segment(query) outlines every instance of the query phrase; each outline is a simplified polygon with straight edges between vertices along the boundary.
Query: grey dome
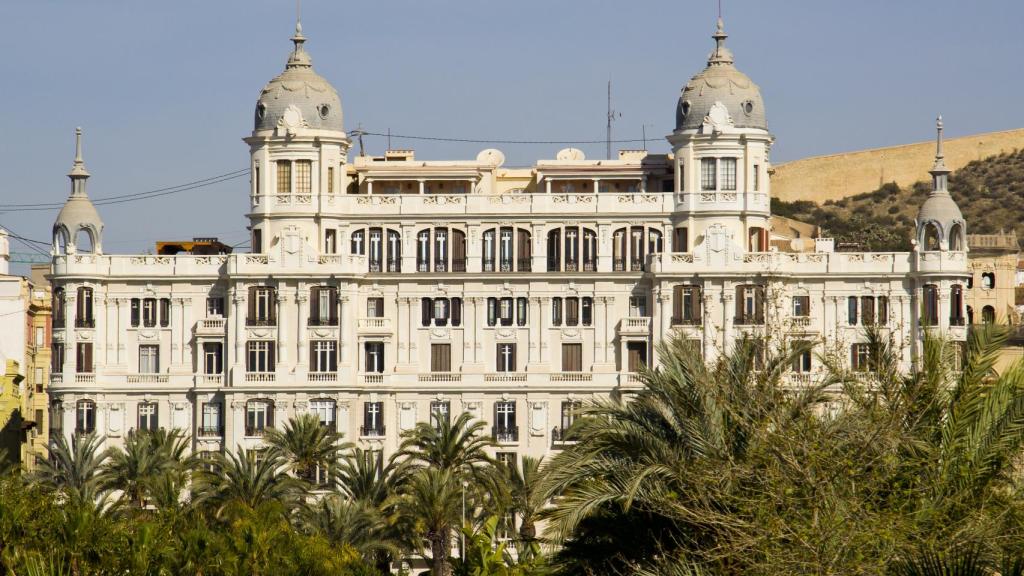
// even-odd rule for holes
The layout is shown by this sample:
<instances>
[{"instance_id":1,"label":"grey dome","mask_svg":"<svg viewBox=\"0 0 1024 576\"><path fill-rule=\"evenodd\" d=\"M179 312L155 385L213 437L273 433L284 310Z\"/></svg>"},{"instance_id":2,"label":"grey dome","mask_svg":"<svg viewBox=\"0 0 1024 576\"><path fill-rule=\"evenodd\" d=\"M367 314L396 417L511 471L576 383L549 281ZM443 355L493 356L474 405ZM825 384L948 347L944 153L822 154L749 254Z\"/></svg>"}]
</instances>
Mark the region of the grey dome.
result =
<instances>
[{"instance_id":1,"label":"grey dome","mask_svg":"<svg viewBox=\"0 0 1024 576\"><path fill-rule=\"evenodd\" d=\"M961 211L956 203L949 194L933 194L928 197L919 209L918 217L918 221L922 223L927 222L936 222L945 225L948 223L963 222L963 217Z\"/></svg>"},{"instance_id":2,"label":"grey dome","mask_svg":"<svg viewBox=\"0 0 1024 576\"><path fill-rule=\"evenodd\" d=\"M933 179L933 188L928 197L920 207L917 218L918 241L924 250L940 249L963 250L966 246L966 223L958 206L948 191L948 176L951 172L944 163L943 142L942 136L943 130L942 116L937 119L936 159L931 172ZM930 238L938 241L930 244Z\"/></svg>"},{"instance_id":3,"label":"grey dome","mask_svg":"<svg viewBox=\"0 0 1024 576\"><path fill-rule=\"evenodd\" d=\"M755 128L767 130L767 123L765 109L759 87L747 76L735 68L732 53L725 47L724 42L727 36L724 32L723 21L719 19L718 28L713 37L716 41L716 47L709 57L707 67L692 78L684 88L678 102L677 111L676 130L699 129L716 102L721 102L727 109L735 126L741 128Z\"/></svg>"},{"instance_id":4,"label":"grey dome","mask_svg":"<svg viewBox=\"0 0 1024 576\"><path fill-rule=\"evenodd\" d=\"M305 126L316 129L344 131L341 101L337 92L329 82L313 70L311 59L302 46L305 40L301 32L301 25L297 25L295 35L292 39L296 47L290 56L285 70L264 87L257 102L254 118L255 130L274 130L284 119L285 113L291 106L297 109Z\"/></svg>"}]
</instances>

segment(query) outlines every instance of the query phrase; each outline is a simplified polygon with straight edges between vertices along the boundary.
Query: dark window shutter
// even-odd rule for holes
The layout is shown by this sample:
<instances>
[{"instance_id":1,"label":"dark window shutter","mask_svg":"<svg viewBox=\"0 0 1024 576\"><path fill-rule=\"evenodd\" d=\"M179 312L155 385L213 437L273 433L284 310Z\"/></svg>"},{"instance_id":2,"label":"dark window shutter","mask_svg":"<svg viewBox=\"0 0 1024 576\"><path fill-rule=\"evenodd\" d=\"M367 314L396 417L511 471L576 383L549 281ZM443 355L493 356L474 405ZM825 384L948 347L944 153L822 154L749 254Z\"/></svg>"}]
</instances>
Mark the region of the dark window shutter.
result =
<instances>
[{"instance_id":1,"label":"dark window shutter","mask_svg":"<svg viewBox=\"0 0 1024 576\"><path fill-rule=\"evenodd\" d=\"M848 323L851 325L857 325L857 298L851 295L848 299Z\"/></svg>"},{"instance_id":2,"label":"dark window shutter","mask_svg":"<svg viewBox=\"0 0 1024 576\"><path fill-rule=\"evenodd\" d=\"M268 319L271 324L274 325L276 324L276 310L277 306L276 289L272 288L268 288Z\"/></svg>"},{"instance_id":3,"label":"dark window shutter","mask_svg":"<svg viewBox=\"0 0 1024 576\"><path fill-rule=\"evenodd\" d=\"M592 326L593 307L592 298L588 297L583 297L581 304L582 310L581 308L582 324L585 326Z\"/></svg>"},{"instance_id":4,"label":"dark window shutter","mask_svg":"<svg viewBox=\"0 0 1024 576\"><path fill-rule=\"evenodd\" d=\"M276 367L276 361L275 357L276 351L276 347L273 342L268 346L267 353L267 370L271 372L275 371Z\"/></svg>"},{"instance_id":5,"label":"dark window shutter","mask_svg":"<svg viewBox=\"0 0 1024 576\"><path fill-rule=\"evenodd\" d=\"M684 287L683 285L677 285L673 287L673 309L672 320L676 322L683 320L683 309Z\"/></svg>"},{"instance_id":6,"label":"dark window shutter","mask_svg":"<svg viewBox=\"0 0 1024 576\"><path fill-rule=\"evenodd\" d=\"M314 342L310 342L309 351L309 371L316 371L320 369L316 362L317 358L317 350Z\"/></svg>"},{"instance_id":7,"label":"dark window shutter","mask_svg":"<svg viewBox=\"0 0 1024 576\"><path fill-rule=\"evenodd\" d=\"M332 325L338 325L338 310L339 304L338 299L337 288L329 288L329 303L330 307L329 316L329 320Z\"/></svg>"},{"instance_id":8,"label":"dark window shutter","mask_svg":"<svg viewBox=\"0 0 1024 576\"><path fill-rule=\"evenodd\" d=\"M690 298L691 297L693 318L694 321L700 322L702 318L702 308L701 287L694 286L691 291Z\"/></svg>"},{"instance_id":9,"label":"dark window shutter","mask_svg":"<svg viewBox=\"0 0 1024 576\"><path fill-rule=\"evenodd\" d=\"M310 321L317 321L320 317L320 304L319 300L321 288L319 287L312 287L310 290L310 299L311 303L310 308Z\"/></svg>"},{"instance_id":10,"label":"dark window shutter","mask_svg":"<svg viewBox=\"0 0 1024 576\"><path fill-rule=\"evenodd\" d=\"M137 327L140 325L141 311L141 304L140 299L134 297L131 301L131 327Z\"/></svg>"},{"instance_id":11,"label":"dark window shutter","mask_svg":"<svg viewBox=\"0 0 1024 576\"><path fill-rule=\"evenodd\" d=\"M250 287L248 290L248 297L247 308L248 320L251 321L256 319L256 305L257 287Z\"/></svg>"},{"instance_id":12,"label":"dark window shutter","mask_svg":"<svg viewBox=\"0 0 1024 576\"><path fill-rule=\"evenodd\" d=\"M757 323L763 323L764 321L765 288L762 285L755 288L755 314Z\"/></svg>"},{"instance_id":13,"label":"dark window shutter","mask_svg":"<svg viewBox=\"0 0 1024 576\"><path fill-rule=\"evenodd\" d=\"M170 320L170 299L166 298L162 298L160 301L160 323L161 327L165 327L169 326Z\"/></svg>"},{"instance_id":14,"label":"dark window shutter","mask_svg":"<svg viewBox=\"0 0 1024 576\"><path fill-rule=\"evenodd\" d=\"M457 327L461 325L462 307L462 298L457 297L451 299L451 319L452 325Z\"/></svg>"},{"instance_id":15,"label":"dark window shutter","mask_svg":"<svg viewBox=\"0 0 1024 576\"><path fill-rule=\"evenodd\" d=\"M495 365L498 372L504 372L503 358L502 351L502 345L498 344L495 349L496 353L496 363Z\"/></svg>"},{"instance_id":16,"label":"dark window shutter","mask_svg":"<svg viewBox=\"0 0 1024 576\"><path fill-rule=\"evenodd\" d=\"M432 299L428 298L421 298L421 323L423 327L430 326L433 318L432 309Z\"/></svg>"},{"instance_id":17,"label":"dark window shutter","mask_svg":"<svg viewBox=\"0 0 1024 576\"><path fill-rule=\"evenodd\" d=\"M517 371L516 348L516 344L511 344L510 365L510 372L514 372Z\"/></svg>"},{"instance_id":18,"label":"dark window shutter","mask_svg":"<svg viewBox=\"0 0 1024 576\"><path fill-rule=\"evenodd\" d=\"M736 286L735 306L735 310L737 319L742 318L745 312L744 302L745 288L744 286Z\"/></svg>"}]
</instances>

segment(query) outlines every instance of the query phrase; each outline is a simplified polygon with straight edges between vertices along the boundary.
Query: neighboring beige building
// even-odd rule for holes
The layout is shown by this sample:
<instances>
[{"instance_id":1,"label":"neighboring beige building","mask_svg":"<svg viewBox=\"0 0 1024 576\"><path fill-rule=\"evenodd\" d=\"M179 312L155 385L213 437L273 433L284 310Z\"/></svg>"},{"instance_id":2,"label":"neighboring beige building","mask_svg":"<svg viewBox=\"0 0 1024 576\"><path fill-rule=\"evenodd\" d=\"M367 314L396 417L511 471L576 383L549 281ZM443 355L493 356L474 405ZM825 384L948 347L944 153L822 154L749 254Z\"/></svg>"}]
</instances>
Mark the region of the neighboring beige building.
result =
<instances>
[{"instance_id":1,"label":"neighboring beige building","mask_svg":"<svg viewBox=\"0 0 1024 576\"><path fill-rule=\"evenodd\" d=\"M23 400L25 393L25 330L27 283L22 277L9 275L9 236L5 230L0 229L0 372L0 437L0 451L5 459L0 465L17 463L20 458L20 446L23 435Z\"/></svg>"},{"instance_id":2,"label":"neighboring beige building","mask_svg":"<svg viewBox=\"0 0 1024 576\"><path fill-rule=\"evenodd\" d=\"M979 234L968 234L969 262L972 276L966 296L967 314L967 322L972 323L994 322L1000 324L1018 324L1020 319L1015 309L1016 272L1019 252L1019 246L1015 231L985 235Z\"/></svg>"},{"instance_id":3,"label":"neighboring beige building","mask_svg":"<svg viewBox=\"0 0 1024 576\"><path fill-rule=\"evenodd\" d=\"M772 177L773 196L785 201L808 200L820 203L873 191L885 183L894 182L904 188L922 180L919 166L928 164L935 150L930 142L912 144L865 150L803 159L776 165ZM951 139L946 141L947 166L952 170L958 170L971 161L1024 148L1024 128Z\"/></svg>"},{"instance_id":4,"label":"neighboring beige building","mask_svg":"<svg viewBox=\"0 0 1024 576\"><path fill-rule=\"evenodd\" d=\"M25 469L30 472L35 469L39 458L45 458L48 452L49 406L49 376L51 368L52 303L49 283L45 276L49 271L49 265L36 265L31 268L31 278L24 283L25 295L28 304L26 318L26 363L24 372L26 376L25 393L22 398L22 410L25 434L21 451L21 460Z\"/></svg>"}]
</instances>

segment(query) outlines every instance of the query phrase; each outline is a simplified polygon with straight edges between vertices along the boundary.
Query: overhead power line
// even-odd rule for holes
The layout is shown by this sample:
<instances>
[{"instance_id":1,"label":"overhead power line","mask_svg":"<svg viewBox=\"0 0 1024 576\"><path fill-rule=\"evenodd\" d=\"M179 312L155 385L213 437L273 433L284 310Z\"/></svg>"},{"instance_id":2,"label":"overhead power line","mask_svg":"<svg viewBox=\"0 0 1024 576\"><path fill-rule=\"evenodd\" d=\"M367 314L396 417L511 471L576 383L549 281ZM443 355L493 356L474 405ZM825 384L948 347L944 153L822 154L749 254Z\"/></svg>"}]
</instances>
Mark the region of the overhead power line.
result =
<instances>
[{"instance_id":1,"label":"overhead power line","mask_svg":"<svg viewBox=\"0 0 1024 576\"><path fill-rule=\"evenodd\" d=\"M479 139L424 136L392 134L387 134L364 131L362 135L426 141L433 141L482 144L519 144L530 145L545 144L562 145L585 144L626 143L637 143L645 141L641 139L604 140L521 140L499 139Z\"/></svg>"}]
</instances>

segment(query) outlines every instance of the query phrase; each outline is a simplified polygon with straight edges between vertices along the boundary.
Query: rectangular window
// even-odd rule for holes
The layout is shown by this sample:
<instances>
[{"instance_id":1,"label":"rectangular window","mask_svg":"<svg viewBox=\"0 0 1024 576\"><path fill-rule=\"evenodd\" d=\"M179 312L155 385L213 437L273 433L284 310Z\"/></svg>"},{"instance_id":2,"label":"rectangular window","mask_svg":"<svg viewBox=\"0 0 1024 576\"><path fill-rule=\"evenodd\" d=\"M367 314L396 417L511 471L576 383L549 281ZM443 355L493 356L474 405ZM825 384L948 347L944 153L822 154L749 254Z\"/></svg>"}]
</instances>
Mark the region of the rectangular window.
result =
<instances>
[{"instance_id":1,"label":"rectangular window","mask_svg":"<svg viewBox=\"0 0 1024 576\"><path fill-rule=\"evenodd\" d=\"M552 307L552 326L562 326L562 298L555 297L551 299Z\"/></svg>"},{"instance_id":2,"label":"rectangular window","mask_svg":"<svg viewBox=\"0 0 1024 576\"><path fill-rule=\"evenodd\" d=\"M155 345L139 345L139 374L155 374L159 373L159 346Z\"/></svg>"},{"instance_id":3,"label":"rectangular window","mask_svg":"<svg viewBox=\"0 0 1024 576\"><path fill-rule=\"evenodd\" d=\"M440 429L441 425L450 423L450 402L443 400L436 400L430 402L430 421L432 426L436 429Z\"/></svg>"},{"instance_id":4,"label":"rectangular window","mask_svg":"<svg viewBox=\"0 0 1024 576\"><path fill-rule=\"evenodd\" d=\"M337 307L337 288L326 286L315 286L310 289L310 309L309 326L335 326L338 324Z\"/></svg>"},{"instance_id":5,"label":"rectangular window","mask_svg":"<svg viewBox=\"0 0 1024 576\"><path fill-rule=\"evenodd\" d=\"M647 360L647 347L646 342L631 341L633 342L627 342L627 366L628 372L639 372L644 365L645 367Z\"/></svg>"},{"instance_id":6,"label":"rectangular window","mask_svg":"<svg viewBox=\"0 0 1024 576\"><path fill-rule=\"evenodd\" d=\"M887 296L878 296L877 301L878 314L877 321L878 325L883 326L887 325L889 314L889 302Z\"/></svg>"},{"instance_id":7,"label":"rectangular window","mask_svg":"<svg viewBox=\"0 0 1024 576\"><path fill-rule=\"evenodd\" d=\"M273 413L274 409L272 401L267 400L249 400L246 405L246 425L245 436L261 436L266 429L273 427Z\"/></svg>"},{"instance_id":8,"label":"rectangular window","mask_svg":"<svg viewBox=\"0 0 1024 576\"><path fill-rule=\"evenodd\" d=\"M138 405L138 430L155 431L159 428L158 416L158 405L154 402L143 402Z\"/></svg>"},{"instance_id":9,"label":"rectangular window","mask_svg":"<svg viewBox=\"0 0 1024 576\"><path fill-rule=\"evenodd\" d=\"M315 340L310 342L310 371L316 373L332 373L337 371L337 342L333 340Z\"/></svg>"},{"instance_id":10,"label":"rectangular window","mask_svg":"<svg viewBox=\"0 0 1024 576\"><path fill-rule=\"evenodd\" d=\"M857 325L858 321L858 304L857 297L851 295L848 299L848 324L852 326Z\"/></svg>"},{"instance_id":11,"label":"rectangular window","mask_svg":"<svg viewBox=\"0 0 1024 576\"><path fill-rule=\"evenodd\" d=\"M703 158L701 161L701 189L705 191L713 191L717 189L717 163L715 158Z\"/></svg>"},{"instance_id":12,"label":"rectangular window","mask_svg":"<svg viewBox=\"0 0 1024 576\"><path fill-rule=\"evenodd\" d=\"M938 290L935 285L925 285L923 288L923 294L921 324L924 326L938 326L939 311Z\"/></svg>"},{"instance_id":13,"label":"rectangular window","mask_svg":"<svg viewBox=\"0 0 1024 576\"><path fill-rule=\"evenodd\" d=\"M248 313L247 324L251 326L272 326L276 324L275 311L275 291L272 287L257 286L249 288L248 301Z\"/></svg>"},{"instance_id":14,"label":"rectangular window","mask_svg":"<svg viewBox=\"0 0 1024 576\"><path fill-rule=\"evenodd\" d=\"M851 345L851 367L854 371L861 372L869 372L872 368L870 344L865 343L860 343Z\"/></svg>"},{"instance_id":15,"label":"rectangular window","mask_svg":"<svg viewBox=\"0 0 1024 576\"><path fill-rule=\"evenodd\" d=\"M317 416L320 422L321 426L330 430L336 430L336 405L334 401L328 400L313 400L309 402L309 412Z\"/></svg>"},{"instance_id":16,"label":"rectangular window","mask_svg":"<svg viewBox=\"0 0 1024 576\"><path fill-rule=\"evenodd\" d=\"M76 316L76 327L95 327L94 309L93 302L93 292L92 288L84 287L80 287L77 291L78 294Z\"/></svg>"},{"instance_id":17,"label":"rectangular window","mask_svg":"<svg viewBox=\"0 0 1024 576\"><path fill-rule=\"evenodd\" d=\"M52 322L54 328L64 328L66 324L66 317L64 289L59 287L54 289L52 295Z\"/></svg>"},{"instance_id":18,"label":"rectangular window","mask_svg":"<svg viewBox=\"0 0 1024 576\"><path fill-rule=\"evenodd\" d=\"M367 318L384 318L384 299L380 297L372 297L367 299Z\"/></svg>"},{"instance_id":19,"label":"rectangular window","mask_svg":"<svg viewBox=\"0 0 1024 576\"><path fill-rule=\"evenodd\" d=\"M224 317L224 297L208 297L206 300L206 311L207 317Z\"/></svg>"},{"instance_id":20,"label":"rectangular window","mask_svg":"<svg viewBox=\"0 0 1024 576\"><path fill-rule=\"evenodd\" d=\"M364 423L361 430L361 436L383 436L385 433L385 427L383 423L383 402L364 402Z\"/></svg>"},{"instance_id":21,"label":"rectangular window","mask_svg":"<svg viewBox=\"0 0 1024 576\"><path fill-rule=\"evenodd\" d=\"M793 296L792 301L793 306L792 311L792 316L802 318L810 316L810 303L809 296L805 295Z\"/></svg>"},{"instance_id":22,"label":"rectangular window","mask_svg":"<svg viewBox=\"0 0 1024 576\"><path fill-rule=\"evenodd\" d=\"M752 182L754 192L760 191L760 165L753 165Z\"/></svg>"},{"instance_id":23,"label":"rectangular window","mask_svg":"<svg viewBox=\"0 0 1024 576\"><path fill-rule=\"evenodd\" d=\"M262 230L258 229L254 229L252 232L252 238L251 253L257 254L261 254L263 252L262 237Z\"/></svg>"},{"instance_id":24,"label":"rectangular window","mask_svg":"<svg viewBox=\"0 0 1024 576\"><path fill-rule=\"evenodd\" d=\"M95 432L95 427L96 407L94 402L89 400L77 401L76 408L76 432L88 434Z\"/></svg>"},{"instance_id":25,"label":"rectangular window","mask_svg":"<svg viewBox=\"0 0 1024 576\"><path fill-rule=\"evenodd\" d=\"M500 298L499 305L499 312L500 322L502 326L512 326L514 314L513 305L513 299L510 297Z\"/></svg>"},{"instance_id":26,"label":"rectangular window","mask_svg":"<svg viewBox=\"0 0 1024 576\"><path fill-rule=\"evenodd\" d=\"M434 342L431 346L431 371L444 373L451 372L451 345L446 343L440 344Z\"/></svg>"},{"instance_id":27,"label":"rectangular window","mask_svg":"<svg viewBox=\"0 0 1024 576\"><path fill-rule=\"evenodd\" d=\"M384 342L364 342L364 371L367 373L384 373Z\"/></svg>"},{"instance_id":28,"label":"rectangular window","mask_svg":"<svg viewBox=\"0 0 1024 576\"><path fill-rule=\"evenodd\" d=\"M139 327L141 320L141 300L137 298L132 298L130 305L130 322L132 327Z\"/></svg>"},{"instance_id":29,"label":"rectangular window","mask_svg":"<svg viewBox=\"0 0 1024 576\"><path fill-rule=\"evenodd\" d=\"M765 290L763 286L753 285L737 286L736 311L737 324L746 325L756 325L764 323L764 312Z\"/></svg>"},{"instance_id":30,"label":"rectangular window","mask_svg":"<svg viewBox=\"0 0 1024 576\"><path fill-rule=\"evenodd\" d=\"M583 326L591 326L593 321L593 299L589 297L585 297L581 299L581 320Z\"/></svg>"},{"instance_id":31,"label":"rectangular window","mask_svg":"<svg viewBox=\"0 0 1024 576\"><path fill-rule=\"evenodd\" d=\"M311 180L312 162L308 160L299 160L294 162L295 168L295 179L296 193L300 195L311 195Z\"/></svg>"},{"instance_id":32,"label":"rectangular window","mask_svg":"<svg viewBox=\"0 0 1024 576\"><path fill-rule=\"evenodd\" d=\"M142 322L144 327L155 327L157 323L157 300L153 298L147 298L142 301Z\"/></svg>"},{"instance_id":33,"label":"rectangular window","mask_svg":"<svg viewBox=\"0 0 1024 576\"><path fill-rule=\"evenodd\" d=\"M861 297L861 319L864 326L871 326L875 324L875 301L874 297L869 296Z\"/></svg>"},{"instance_id":34,"label":"rectangular window","mask_svg":"<svg viewBox=\"0 0 1024 576\"><path fill-rule=\"evenodd\" d=\"M737 188L737 158L724 158L720 161L721 179L721 189L724 190L735 191Z\"/></svg>"},{"instance_id":35,"label":"rectangular window","mask_svg":"<svg viewBox=\"0 0 1024 576\"><path fill-rule=\"evenodd\" d=\"M564 298L565 306L565 322L566 326L578 326L579 322L579 298L574 297Z\"/></svg>"},{"instance_id":36,"label":"rectangular window","mask_svg":"<svg viewBox=\"0 0 1024 576\"><path fill-rule=\"evenodd\" d=\"M528 299L524 297L520 297L516 299L516 309L517 325L521 327L526 326L528 322Z\"/></svg>"},{"instance_id":37,"label":"rectangular window","mask_svg":"<svg viewBox=\"0 0 1024 576\"><path fill-rule=\"evenodd\" d=\"M796 373L809 373L812 368L812 350L809 342L803 341L793 341L793 350L800 352L793 358L792 371Z\"/></svg>"},{"instance_id":38,"label":"rectangular window","mask_svg":"<svg viewBox=\"0 0 1024 576\"><path fill-rule=\"evenodd\" d=\"M207 436L214 436L223 434L222 423L222 404L218 402L208 402L202 404L202 418L200 431L200 435Z\"/></svg>"},{"instance_id":39,"label":"rectangular window","mask_svg":"<svg viewBox=\"0 0 1024 576\"><path fill-rule=\"evenodd\" d=\"M276 161L277 175L277 194L291 194L291 161Z\"/></svg>"},{"instance_id":40,"label":"rectangular window","mask_svg":"<svg viewBox=\"0 0 1024 576\"><path fill-rule=\"evenodd\" d=\"M246 371L253 373L267 373L275 371L275 343L272 341L249 341L247 344L247 352Z\"/></svg>"},{"instance_id":41,"label":"rectangular window","mask_svg":"<svg viewBox=\"0 0 1024 576\"><path fill-rule=\"evenodd\" d=\"M223 373L223 344L219 342L203 342L203 362L204 374L215 375Z\"/></svg>"},{"instance_id":42,"label":"rectangular window","mask_svg":"<svg viewBox=\"0 0 1024 576\"><path fill-rule=\"evenodd\" d=\"M562 343L562 372L583 372L582 351L582 343Z\"/></svg>"},{"instance_id":43,"label":"rectangular window","mask_svg":"<svg viewBox=\"0 0 1024 576\"><path fill-rule=\"evenodd\" d=\"M673 251L677 253L684 253L688 251L688 228L684 227L678 227L674 229L673 242Z\"/></svg>"},{"instance_id":44,"label":"rectangular window","mask_svg":"<svg viewBox=\"0 0 1024 576\"><path fill-rule=\"evenodd\" d=\"M489 297L487 300L487 325L492 327L497 325L497 311L498 303L497 298Z\"/></svg>"},{"instance_id":45,"label":"rectangular window","mask_svg":"<svg viewBox=\"0 0 1024 576\"><path fill-rule=\"evenodd\" d=\"M169 298L161 298L159 302L159 319L161 327L168 327L170 323L170 318L171 314L170 309L171 308L170 304L171 302Z\"/></svg>"},{"instance_id":46,"label":"rectangular window","mask_svg":"<svg viewBox=\"0 0 1024 576\"><path fill-rule=\"evenodd\" d=\"M635 296L630 296L629 305L630 311L629 313L630 317L648 317L647 298L643 295L637 295Z\"/></svg>"},{"instance_id":47,"label":"rectangular window","mask_svg":"<svg viewBox=\"0 0 1024 576\"><path fill-rule=\"evenodd\" d=\"M497 348L496 368L498 372L515 372L516 368L515 347L517 346L513 343L498 343Z\"/></svg>"},{"instance_id":48,"label":"rectangular window","mask_svg":"<svg viewBox=\"0 0 1024 576\"><path fill-rule=\"evenodd\" d=\"M696 286L678 285L674 287L673 296L673 324L698 325L701 323L702 311L701 292L701 288Z\"/></svg>"},{"instance_id":49,"label":"rectangular window","mask_svg":"<svg viewBox=\"0 0 1024 576\"><path fill-rule=\"evenodd\" d=\"M78 343L76 346L76 372L90 374L94 372L93 359L93 343Z\"/></svg>"},{"instance_id":50,"label":"rectangular window","mask_svg":"<svg viewBox=\"0 0 1024 576\"><path fill-rule=\"evenodd\" d=\"M495 414L494 435L496 440L506 442L518 440L518 428L516 424L516 405L515 401L499 401L495 403Z\"/></svg>"},{"instance_id":51,"label":"rectangular window","mask_svg":"<svg viewBox=\"0 0 1024 576\"><path fill-rule=\"evenodd\" d=\"M54 343L51 347L51 373L62 373L65 361L65 349L63 343Z\"/></svg>"},{"instance_id":52,"label":"rectangular window","mask_svg":"<svg viewBox=\"0 0 1024 576\"><path fill-rule=\"evenodd\" d=\"M336 254L337 250L337 232L334 228L325 230L324 249L324 254Z\"/></svg>"},{"instance_id":53,"label":"rectangular window","mask_svg":"<svg viewBox=\"0 0 1024 576\"><path fill-rule=\"evenodd\" d=\"M36 327L35 332L35 347L45 347L45 329L42 327Z\"/></svg>"},{"instance_id":54,"label":"rectangular window","mask_svg":"<svg viewBox=\"0 0 1024 576\"><path fill-rule=\"evenodd\" d=\"M334 167L327 167L327 194L335 194L334 179Z\"/></svg>"},{"instance_id":55,"label":"rectangular window","mask_svg":"<svg viewBox=\"0 0 1024 576\"><path fill-rule=\"evenodd\" d=\"M352 233L350 241L350 252L354 255L365 255L365 232L362 230L358 230Z\"/></svg>"}]
</instances>

